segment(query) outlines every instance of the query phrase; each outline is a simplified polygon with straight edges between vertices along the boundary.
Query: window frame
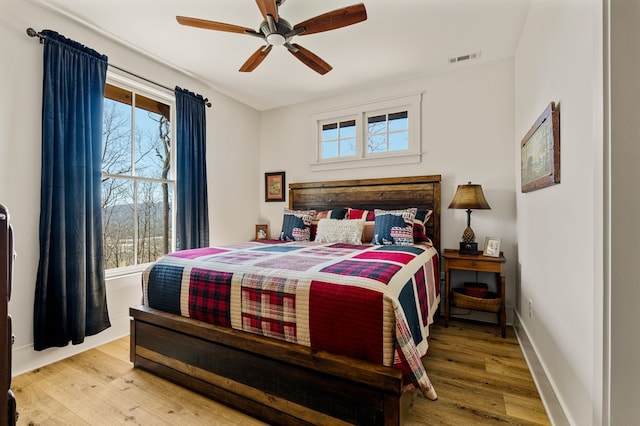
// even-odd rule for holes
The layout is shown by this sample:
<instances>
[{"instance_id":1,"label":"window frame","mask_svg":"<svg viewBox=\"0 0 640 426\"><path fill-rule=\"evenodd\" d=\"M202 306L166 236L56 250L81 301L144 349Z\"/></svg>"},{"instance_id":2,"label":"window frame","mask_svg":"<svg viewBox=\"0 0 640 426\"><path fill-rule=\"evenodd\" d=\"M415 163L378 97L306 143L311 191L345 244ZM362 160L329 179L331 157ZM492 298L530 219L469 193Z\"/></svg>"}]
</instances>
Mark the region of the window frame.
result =
<instances>
[{"instance_id":1,"label":"window frame","mask_svg":"<svg viewBox=\"0 0 640 426\"><path fill-rule=\"evenodd\" d=\"M171 232L169 246L169 253L176 251L176 195L177 189L176 162L176 125L176 103L175 96L164 91L160 91L146 84L144 84L108 70L107 73L106 83L121 89L132 92L160 103L167 105L170 109L169 114L171 126L171 142L170 151L171 155L170 166L170 179L154 178L139 176L115 175L104 173L101 169L101 176L108 177L126 179L132 182L148 182L167 183L172 187L170 201L173 207L171 210ZM116 278L138 273L144 271L153 261L120 267L112 268L105 268L105 278ZM135 135L135 108L132 108L132 130ZM136 240L138 236L137 231L134 233ZM138 263L137 254L135 254L136 261ZM135 140L132 144L132 151Z\"/></svg>"},{"instance_id":2,"label":"window frame","mask_svg":"<svg viewBox=\"0 0 640 426\"><path fill-rule=\"evenodd\" d=\"M311 114L310 119L313 137L313 155L310 166L313 171L321 171L360 167L367 167L414 163L419 163L422 157L421 138L421 129L422 119L421 112L422 92L418 92L399 96ZM408 115L408 150L369 153L367 148L368 132L367 117L385 114L391 114L405 111ZM326 124L342 122L355 119L356 127L356 156L342 157L322 158L322 127Z\"/></svg>"},{"instance_id":3,"label":"window frame","mask_svg":"<svg viewBox=\"0 0 640 426\"><path fill-rule=\"evenodd\" d=\"M349 115L341 117L319 120L317 123L317 147L316 158L321 159L324 139L322 139L321 135L323 131L323 127L328 124L336 124L340 129L340 124L343 123L353 121L355 122L355 151L354 155L333 157L321 161L326 162L350 160L354 160L362 156L362 135L359 130L362 125L362 117L358 115ZM339 144L341 140L339 136L337 140Z\"/></svg>"},{"instance_id":4,"label":"window frame","mask_svg":"<svg viewBox=\"0 0 640 426\"><path fill-rule=\"evenodd\" d=\"M399 131L389 130L389 124L390 120L389 116L400 113L407 113L408 125L406 130L407 136L411 134L410 126L412 121L408 118L410 115L406 108L400 107L397 109L387 109L375 111L369 111L364 114L363 121L365 124L364 132L366 133L367 147L365 154L366 157L378 157L402 153L406 153L411 148L409 140L407 150L397 150L389 151L390 138L392 134L400 133ZM375 133L375 135L385 135L386 149L385 151L377 152L369 152L369 139L371 135L369 131L370 124L369 119L373 117L377 117L379 116L384 116L385 129L384 131Z\"/></svg>"}]
</instances>

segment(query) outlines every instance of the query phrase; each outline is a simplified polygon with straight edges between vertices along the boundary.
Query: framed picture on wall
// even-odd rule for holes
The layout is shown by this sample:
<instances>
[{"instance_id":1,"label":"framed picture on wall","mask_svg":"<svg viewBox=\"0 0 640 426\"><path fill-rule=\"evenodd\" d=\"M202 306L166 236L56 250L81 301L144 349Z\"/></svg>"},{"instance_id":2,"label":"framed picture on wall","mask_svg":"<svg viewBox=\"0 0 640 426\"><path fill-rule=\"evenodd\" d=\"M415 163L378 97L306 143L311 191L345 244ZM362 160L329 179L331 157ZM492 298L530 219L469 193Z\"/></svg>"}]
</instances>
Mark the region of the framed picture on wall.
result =
<instances>
[{"instance_id":1,"label":"framed picture on wall","mask_svg":"<svg viewBox=\"0 0 640 426\"><path fill-rule=\"evenodd\" d=\"M265 202L272 202L285 201L285 172L270 172L265 174Z\"/></svg>"},{"instance_id":2,"label":"framed picture on wall","mask_svg":"<svg viewBox=\"0 0 640 426\"><path fill-rule=\"evenodd\" d=\"M559 112L552 101L538 118L521 142L521 191L524 193L536 190L560 183L560 127Z\"/></svg>"}]
</instances>

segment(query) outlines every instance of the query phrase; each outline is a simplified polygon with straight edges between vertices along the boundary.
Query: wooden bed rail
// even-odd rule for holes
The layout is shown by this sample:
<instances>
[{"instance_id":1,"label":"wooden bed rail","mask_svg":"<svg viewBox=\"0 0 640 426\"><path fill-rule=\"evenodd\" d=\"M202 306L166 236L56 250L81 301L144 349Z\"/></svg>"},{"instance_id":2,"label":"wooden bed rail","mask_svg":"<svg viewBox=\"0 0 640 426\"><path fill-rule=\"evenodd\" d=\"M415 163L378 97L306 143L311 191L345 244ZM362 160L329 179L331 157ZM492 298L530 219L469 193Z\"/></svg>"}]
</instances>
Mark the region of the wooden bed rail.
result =
<instances>
[{"instance_id":1,"label":"wooden bed rail","mask_svg":"<svg viewBox=\"0 0 640 426\"><path fill-rule=\"evenodd\" d=\"M131 322L131 360L136 366L268 422L281 425L325 424L402 425L402 408L413 395L409 393L402 394L402 375L400 370L279 341L182 317L141 306L130 308Z\"/></svg>"},{"instance_id":2,"label":"wooden bed rail","mask_svg":"<svg viewBox=\"0 0 640 426\"><path fill-rule=\"evenodd\" d=\"M134 365L272 424L285 425L335 425L346 424L400 426L416 392L403 392L402 374L400 370L344 356L315 351L310 348L222 327L140 306L131 307L131 360ZM406 177L289 184L289 208L324 210L349 207L361 209L398 209L414 207L433 210L432 218L426 225L427 233L440 253L440 175Z\"/></svg>"}]
</instances>

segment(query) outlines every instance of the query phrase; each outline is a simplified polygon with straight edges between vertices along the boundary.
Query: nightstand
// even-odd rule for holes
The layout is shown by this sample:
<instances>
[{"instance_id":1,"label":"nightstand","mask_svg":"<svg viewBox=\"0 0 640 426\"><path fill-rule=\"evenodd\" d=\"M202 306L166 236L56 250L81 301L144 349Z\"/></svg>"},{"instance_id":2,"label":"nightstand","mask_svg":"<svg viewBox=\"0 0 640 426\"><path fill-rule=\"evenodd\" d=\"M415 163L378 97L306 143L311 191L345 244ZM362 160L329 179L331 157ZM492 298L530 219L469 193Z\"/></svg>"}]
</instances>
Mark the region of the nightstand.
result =
<instances>
[{"instance_id":1,"label":"nightstand","mask_svg":"<svg viewBox=\"0 0 640 426\"><path fill-rule=\"evenodd\" d=\"M445 323L445 327L448 327L450 312L451 296L450 270L464 270L469 271L495 273L498 280L498 287L497 291L500 296L500 305L498 313L498 322L501 328L501 332L503 339L506 335L505 289L505 266L506 260L501 251L500 257L495 257L485 256L481 254L477 255L470 255L460 254L459 250L449 249L445 249L443 254L444 262L445 286L445 310L444 315Z\"/></svg>"}]
</instances>

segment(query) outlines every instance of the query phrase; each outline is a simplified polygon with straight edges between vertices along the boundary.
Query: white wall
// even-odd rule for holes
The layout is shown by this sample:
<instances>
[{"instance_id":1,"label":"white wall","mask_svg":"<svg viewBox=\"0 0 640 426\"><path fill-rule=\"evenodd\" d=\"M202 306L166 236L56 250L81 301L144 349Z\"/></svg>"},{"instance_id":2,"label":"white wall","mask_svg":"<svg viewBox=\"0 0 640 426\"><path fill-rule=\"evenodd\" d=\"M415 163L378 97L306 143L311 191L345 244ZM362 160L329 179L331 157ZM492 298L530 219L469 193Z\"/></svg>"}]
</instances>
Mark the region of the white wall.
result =
<instances>
[{"instance_id":1,"label":"white wall","mask_svg":"<svg viewBox=\"0 0 640 426\"><path fill-rule=\"evenodd\" d=\"M42 46L35 40L26 36L26 28L51 29L106 54L112 63L170 87L177 85L207 96L214 106L207 110L207 156L211 243L252 239L259 205L258 182L260 178L258 167L259 112L214 91L197 80L148 59L133 51L109 41L95 32L23 0L3 0L0 4L0 79L5 85L0 103L0 201L9 207L16 236L17 258L13 293L9 309L13 319L15 340L13 362L13 374L21 373L128 333L128 307L140 301L140 274L107 281L107 294L112 327L104 332L86 339L83 345L50 349L40 352L33 351L33 308L38 255L38 231L40 184L40 160L42 68Z\"/></svg>"},{"instance_id":2,"label":"white wall","mask_svg":"<svg viewBox=\"0 0 640 426\"><path fill-rule=\"evenodd\" d=\"M640 180L640 169L637 164L640 157L640 124L638 114L640 110L640 51L640 0L610 0L611 11L609 24L611 49L610 80L611 86L610 111L610 161L609 165L611 208L610 223L611 229L610 238L610 308L611 330L610 338L611 350L610 417L612 425L636 424L640 415L640 393L637 388L640 381L640 338L638 334L640 289L638 278L640 274L640 264L637 259L637 246L640 239L640 228L638 224L638 213L640 209L640 198L638 188Z\"/></svg>"},{"instance_id":3,"label":"white wall","mask_svg":"<svg viewBox=\"0 0 640 426\"><path fill-rule=\"evenodd\" d=\"M261 145L260 172L285 171L287 183L343 179L442 174L442 247L456 248L466 224L465 211L447 209L457 186L468 181L482 184L485 195L492 209L488 211L477 211L472 214L472 226L476 234L476 240L483 243L485 236L502 237L502 248L507 258L507 306L514 306L515 300L515 180L513 167L517 143L513 141L514 110L513 105L513 61L508 59L463 67L452 66L450 72L347 94L343 96L262 112L260 137ZM312 138L310 115L315 113L424 90L422 105L422 142L423 158L422 163L373 168L358 168L334 171L311 171L309 166L314 148ZM261 202L260 210L264 223L269 223L272 235L278 235L282 224L282 210L288 203Z\"/></svg>"},{"instance_id":4,"label":"white wall","mask_svg":"<svg viewBox=\"0 0 640 426\"><path fill-rule=\"evenodd\" d=\"M554 0L532 0L530 11L517 49L515 61L515 144L519 142L550 101L555 101L560 109L561 184L526 194L520 193L520 157L513 163L516 171L517 228L519 275L517 306L521 323L535 350L570 422L577 425L599 424L601 420L602 358L603 222L602 59L602 6L600 1ZM534 316L529 319L527 303L533 300Z\"/></svg>"}]
</instances>

